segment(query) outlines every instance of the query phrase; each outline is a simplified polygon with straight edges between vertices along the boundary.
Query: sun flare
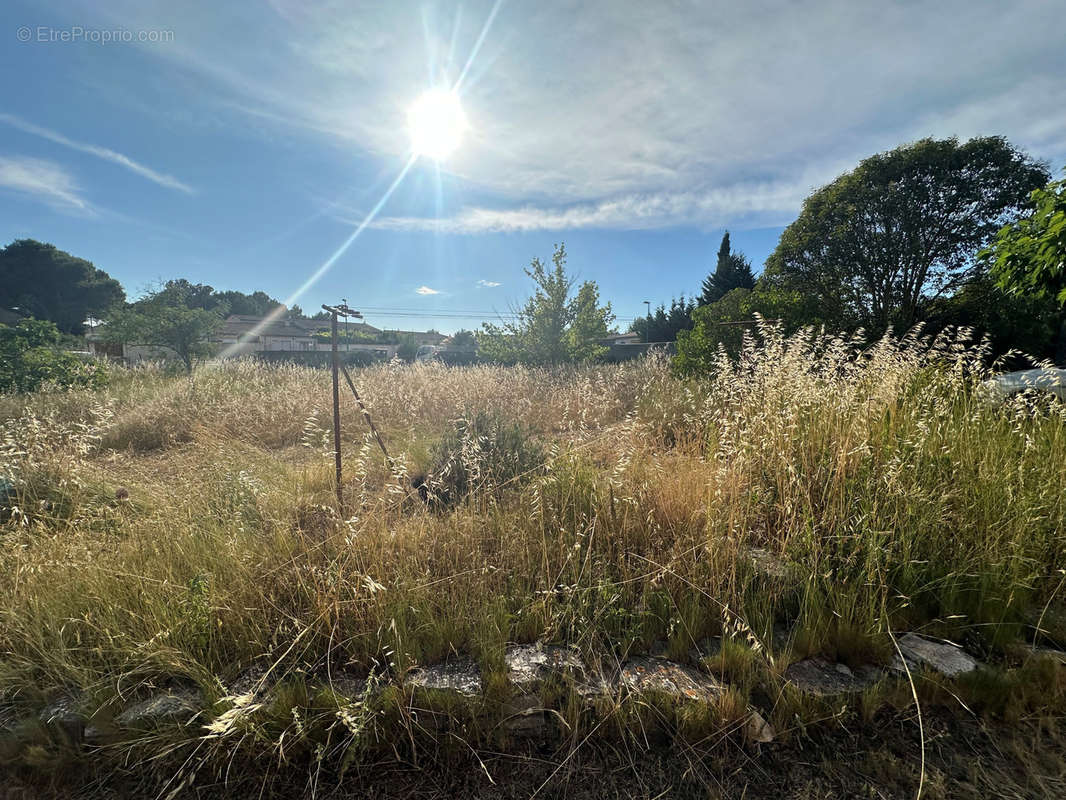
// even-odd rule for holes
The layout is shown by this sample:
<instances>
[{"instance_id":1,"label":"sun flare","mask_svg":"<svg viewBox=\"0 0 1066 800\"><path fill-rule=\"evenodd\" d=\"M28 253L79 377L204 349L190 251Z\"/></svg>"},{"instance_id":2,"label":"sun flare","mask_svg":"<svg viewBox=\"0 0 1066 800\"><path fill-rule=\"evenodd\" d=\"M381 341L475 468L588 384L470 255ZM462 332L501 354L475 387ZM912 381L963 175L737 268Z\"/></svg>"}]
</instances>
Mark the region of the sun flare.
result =
<instances>
[{"instance_id":1,"label":"sun flare","mask_svg":"<svg viewBox=\"0 0 1066 800\"><path fill-rule=\"evenodd\" d=\"M451 91L436 89L425 92L417 99L408 111L408 124L414 154L440 161L448 157L457 149L468 126L457 95Z\"/></svg>"}]
</instances>

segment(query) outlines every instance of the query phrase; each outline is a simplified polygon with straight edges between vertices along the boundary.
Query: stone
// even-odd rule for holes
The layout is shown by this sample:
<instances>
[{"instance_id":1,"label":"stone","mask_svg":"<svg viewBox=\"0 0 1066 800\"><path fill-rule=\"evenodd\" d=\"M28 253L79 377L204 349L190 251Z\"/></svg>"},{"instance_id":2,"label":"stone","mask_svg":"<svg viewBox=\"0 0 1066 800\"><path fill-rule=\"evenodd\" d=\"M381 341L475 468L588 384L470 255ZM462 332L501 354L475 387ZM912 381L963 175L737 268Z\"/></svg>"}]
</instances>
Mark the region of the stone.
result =
<instances>
[{"instance_id":1,"label":"stone","mask_svg":"<svg viewBox=\"0 0 1066 800\"><path fill-rule=\"evenodd\" d=\"M622 665L618 678L619 684L633 693L656 692L670 696L679 701L710 702L725 690L725 686L716 679L681 664L649 657L636 657L628 660ZM744 727L744 734L749 741L765 743L774 740L774 729L754 708L749 708Z\"/></svg>"},{"instance_id":2,"label":"stone","mask_svg":"<svg viewBox=\"0 0 1066 800\"><path fill-rule=\"evenodd\" d=\"M619 684L632 692L655 691L680 699L698 701L708 701L723 691L724 686L713 677L701 673L689 667L669 661L647 657L635 657L627 661L622 665L619 675Z\"/></svg>"},{"instance_id":3,"label":"stone","mask_svg":"<svg viewBox=\"0 0 1066 800\"><path fill-rule=\"evenodd\" d=\"M953 644L931 640L914 633L908 633L897 640L899 648L903 655L901 662L898 652L890 666L893 670L904 672L921 667L927 667L947 677L954 677L974 670L979 666L979 662L959 647Z\"/></svg>"},{"instance_id":4,"label":"stone","mask_svg":"<svg viewBox=\"0 0 1066 800\"><path fill-rule=\"evenodd\" d=\"M503 724L507 731L513 735L525 738L541 737L547 730L546 712L540 700L536 695L528 694L519 694L509 699L503 706Z\"/></svg>"},{"instance_id":5,"label":"stone","mask_svg":"<svg viewBox=\"0 0 1066 800\"><path fill-rule=\"evenodd\" d=\"M241 697L251 695L252 702L256 701L267 692L268 668L264 663L254 663L238 675L227 690L227 695L232 698Z\"/></svg>"},{"instance_id":6,"label":"stone","mask_svg":"<svg viewBox=\"0 0 1066 800\"><path fill-rule=\"evenodd\" d=\"M544 680L556 677L581 678L585 673L585 665L575 651L565 647L539 644L510 645L505 649L504 659L510 682L521 689L529 689Z\"/></svg>"},{"instance_id":7,"label":"stone","mask_svg":"<svg viewBox=\"0 0 1066 800\"><path fill-rule=\"evenodd\" d=\"M750 709L745 728L745 734L749 741L760 743L768 743L773 741L775 737L775 731L769 722L756 710Z\"/></svg>"},{"instance_id":8,"label":"stone","mask_svg":"<svg viewBox=\"0 0 1066 800\"><path fill-rule=\"evenodd\" d=\"M587 671L584 663L575 651L566 647L538 643L507 646L504 656L510 682L518 692L504 704L504 726L512 735L529 738L542 736L547 730L546 712L539 697L534 693L538 685L543 681L555 678L577 681L576 690L581 697L588 686L582 681Z\"/></svg>"},{"instance_id":9,"label":"stone","mask_svg":"<svg viewBox=\"0 0 1066 800\"><path fill-rule=\"evenodd\" d=\"M480 671L477 664L467 658L416 669L408 674L406 681L409 685L426 690L449 691L467 697L472 697L480 694L482 687Z\"/></svg>"},{"instance_id":10,"label":"stone","mask_svg":"<svg viewBox=\"0 0 1066 800\"><path fill-rule=\"evenodd\" d=\"M202 711L202 699L199 694L191 691L172 691L156 695L146 700L131 705L115 717L114 724L120 729L143 729L173 724L187 725Z\"/></svg>"},{"instance_id":11,"label":"stone","mask_svg":"<svg viewBox=\"0 0 1066 800\"><path fill-rule=\"evenodd\" d=\"M876 682L878 676L876 667L860 668L858 675L844 664L831 663L819 658L811 658L791 664L785 671L784 678L800 691L821 696L827 696L859 692Z\"/></svg>"},{"instance_id":12,"label":"stone","mask_svg":"<svg viewBox=\"0 0 1066 800\"><path fill-rule=\"evenodd\" d=\"M84 730L83 737L85 744L92 746L101 746L112 740L112 735L103 727L89 724Z\"/></svg>"},{"instance_id":13,"label":"stone","mask_svg":"<svg viewBox=\"0 0 1066 800\"><path fill-rule=\"evenodd\" d=\"M590 703L595 700L612 694L612 685L601 675L589 675L583 680L575 684L574 691L579 698L587 703Z\"/></svg>"},{"instance_id":14,"label":"stone","mask_svg":"<svg viewBox=\"0 0 1066 800\"><path fill-rule=\"evenodd\" d=\"M76 701L68 696L62 696L45 706L38 715L39 721L50 731L58 734L68 743L76 745L82 741L87 720L85 716L78 711L78 705Z\"/></svg>"}]
</instances>

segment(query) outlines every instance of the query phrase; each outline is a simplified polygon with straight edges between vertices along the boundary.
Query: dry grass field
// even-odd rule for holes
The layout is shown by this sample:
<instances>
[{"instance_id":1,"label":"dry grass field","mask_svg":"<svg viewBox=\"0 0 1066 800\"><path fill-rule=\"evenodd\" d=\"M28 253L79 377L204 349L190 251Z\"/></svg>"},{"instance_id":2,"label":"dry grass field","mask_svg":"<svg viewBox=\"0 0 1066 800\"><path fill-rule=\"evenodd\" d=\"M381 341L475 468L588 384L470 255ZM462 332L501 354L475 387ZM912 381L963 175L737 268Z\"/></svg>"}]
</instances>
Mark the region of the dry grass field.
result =
<instances>
[{"instance_id":1,"label":"dry grass field","mask_svg":"<svg viewBox=\"0 0 1066 800\"><path fill-rule=\"evenodd\" d=\"M0 529L0 705L6 713L0 758L27 785L69 774L94 791L104 773L157 793L208 785L250 797L283 774L310 792L348 777L398 770L399 786L444 764L464 763L491 796L507 767L500 753L523 753L533 792L592 754L635 768L649 748L676 757L665 770L700 796L737 795L747 779L720 761L749 762L752 785L769 786L752 748L830 761L837 732L853 738L892 726L906 743L862 763L872 798L892 774L903 792L954 797L933 734L946 717L973 728L1015 731L1018 771L977 758L972 787L1002 786L1010 796L1038 796L1062 788L1061 729L1066 669L1026 646L1066 646L1066 411L1026 397L995 407L977 391L985 353L962 338L885 340L871 347L807 332L787 339L768 328L705 380L680 380L663 360L547 370L390 364L366 368L353 376L393 456L385 460L348 392L342 393L344 504L338 508L333 479L329 372L240 362L204 367L187 376L146 369L115 375L108 389L0 397L0 467L13 484ZM532 751L507 733L505 646L529 641L568 645L603 675L633 655L661 655L715 677L728 687L714 703L695 708L652 697L613 697L587 705L566 685L545 690L555 744ZM989 667L952 679L925 673L886 677L846 700L798 694L783 677L788 665L812 655L854 667L891 664L902 631L959 642ZM67 698L100 730L132 700L177 687L200 693L205 707L195 723L112 736L93 746L65 740L37 717L56 698ZM462 658L479 665L484 691L474 705L436 697L447 723L429 727L415 713L403 676L416 667ZM751 705L776 729L773 744L746 743L739 722ZM260 678L255 691L235 689L250 669Z\"/></svg>"}]
</instances>

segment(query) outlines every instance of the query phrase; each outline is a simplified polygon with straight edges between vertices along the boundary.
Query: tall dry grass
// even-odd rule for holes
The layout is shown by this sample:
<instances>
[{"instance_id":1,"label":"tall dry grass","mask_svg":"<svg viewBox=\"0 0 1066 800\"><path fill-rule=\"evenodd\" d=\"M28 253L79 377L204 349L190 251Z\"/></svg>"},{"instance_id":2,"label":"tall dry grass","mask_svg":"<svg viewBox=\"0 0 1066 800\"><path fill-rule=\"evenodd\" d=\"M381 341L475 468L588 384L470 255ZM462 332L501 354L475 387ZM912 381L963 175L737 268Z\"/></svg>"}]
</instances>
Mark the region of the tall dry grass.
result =
<instances>
[{"instance_id":1,"label":"tall dry grass","mask_svg":"<svg viewBox=\"0 0 1066 800\"><path fill-rule=\"evenodd\" d=\"M660 648L682 659L707 636L724 635L727 645L709 666L734 684L737 699L779 696L779 674L788 661L813 652L853 662L888 660L892 630L919 630L960 640L992 660L1010 654L1032 610L1059 606L1066 551L1066 413L1025 399L993 407L976 391L986 354L963 337L885 339L871 347L808 331L789 338L765 325L734 362L724 357L707 379L681 381L663 360L563 369L379 365L359 372L355 379L393 453L387 463L365 430L354 401L344 399L345 508L333 502L328 372L234 362L177 378L150 370L129 373L105 390L0 398L2 464L19 491L0 533L0 697L30 707L62 692L105 710L147 686L185 681L220 699L235 676L253 663L271 663L287 688L266 707L227 717L210 731L212 754L317 750L325 739L359 751L403 714L323 701L317 688L341 675L399 674L411 666L469 653L482 665L490 696L507 694L500 677L505 643L540 639L577 644L593 662ZM410 476L439 466L443 446L475 481L458 504L424 506L407 490ZM523 432L544 462L515 472L496 469L497 449L457 422L482 415Z\"/></svg>"}]
</instances>

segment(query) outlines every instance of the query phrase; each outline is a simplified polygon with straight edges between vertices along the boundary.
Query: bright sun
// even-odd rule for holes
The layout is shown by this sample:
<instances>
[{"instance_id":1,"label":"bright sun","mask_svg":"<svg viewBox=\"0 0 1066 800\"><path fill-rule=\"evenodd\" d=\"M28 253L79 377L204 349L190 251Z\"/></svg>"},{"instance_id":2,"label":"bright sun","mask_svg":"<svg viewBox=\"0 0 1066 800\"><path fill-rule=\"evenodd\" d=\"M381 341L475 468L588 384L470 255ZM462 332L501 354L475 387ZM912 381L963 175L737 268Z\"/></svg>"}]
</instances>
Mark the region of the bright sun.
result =
<instances>
[{"instance_id":1,"label":"bright sun","mask_svg":"<svg viewBox=\"0 0 1066 800\"><path fill-rule=\"evenodd\" d=\"M420 156L426 156L438 161L445 159L458 147L468 126L457 95L451 91L436 89L425 92L411 107L408 113L408 125L414 153Z\"/></svg>"}]
</instances>

